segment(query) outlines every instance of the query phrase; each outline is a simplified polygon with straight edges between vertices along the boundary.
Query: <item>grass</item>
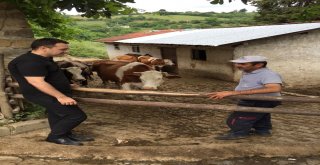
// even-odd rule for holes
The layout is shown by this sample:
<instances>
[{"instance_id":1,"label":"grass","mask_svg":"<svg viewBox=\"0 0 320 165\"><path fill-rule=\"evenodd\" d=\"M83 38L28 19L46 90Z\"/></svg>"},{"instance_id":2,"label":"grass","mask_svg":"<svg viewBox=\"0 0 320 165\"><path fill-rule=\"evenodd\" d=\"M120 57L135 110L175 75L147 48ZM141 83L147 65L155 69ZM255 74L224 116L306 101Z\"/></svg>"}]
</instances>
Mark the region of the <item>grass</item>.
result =
<instances>
[{"instance_id":1,"label":"grass","mask_svg":"<svg viewBox=\"0 0 320 165\"><path fill-rule=\"evenodd\" d=\"M97 42L87 41L79 41L71 40L70 43L70 50L69 54L75 57L86 57L90 58L92 57L101 58L105 58L109 57L107 55L106 48L105 44Z\"/></svg>"}]
</instances>

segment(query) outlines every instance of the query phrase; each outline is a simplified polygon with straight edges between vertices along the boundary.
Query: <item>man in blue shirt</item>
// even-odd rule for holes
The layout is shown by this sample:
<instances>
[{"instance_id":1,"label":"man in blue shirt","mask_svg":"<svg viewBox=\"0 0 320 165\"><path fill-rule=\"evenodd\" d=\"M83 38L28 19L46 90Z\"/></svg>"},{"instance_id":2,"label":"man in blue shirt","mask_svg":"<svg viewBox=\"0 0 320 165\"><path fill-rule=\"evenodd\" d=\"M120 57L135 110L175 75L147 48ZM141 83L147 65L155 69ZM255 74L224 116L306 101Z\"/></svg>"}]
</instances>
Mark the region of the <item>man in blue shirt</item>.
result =
<instances>
[{"instance_id":1,"label":"man in blue shirt","mask_svg":"<svg viewBox=\"0 0 320 165\"><path fill-rule=\"evenodd\" d=\"M235 89L235 91L229 91L213 92L208 94L209 98L214 99L221 99L228 96L239 95L281 96L280 95L282 80L280 75L266 68L267 62L267 58L260 56L245 56L235 60L231 60L237 68L244 72L243 73L238 85ZM229 133L221 136L216 137L216 139L223 140L230 140L246 138L252 133L263 136L269 136L271 135L270 131L272 127L271 122L271 117L270 113L265 113L243 112L236 111L231 113L227 120L227 124L230 129ZM238 102L238 106L258 107L271 108L275 107L281 103L277 101L242 100Z\"/></svg>"}]
</instances>

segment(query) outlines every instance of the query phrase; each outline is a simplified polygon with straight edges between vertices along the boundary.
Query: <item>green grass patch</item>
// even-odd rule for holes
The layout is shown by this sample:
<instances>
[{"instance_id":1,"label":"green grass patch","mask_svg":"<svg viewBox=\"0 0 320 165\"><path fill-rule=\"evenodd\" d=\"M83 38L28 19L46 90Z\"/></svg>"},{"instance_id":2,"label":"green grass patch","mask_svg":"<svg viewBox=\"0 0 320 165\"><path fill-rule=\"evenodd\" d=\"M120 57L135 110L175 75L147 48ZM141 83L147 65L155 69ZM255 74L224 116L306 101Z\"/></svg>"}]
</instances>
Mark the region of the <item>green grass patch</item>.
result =
<instances>
[{"instance_id":1,"label":"green grass patch","mask_svg":"<svg viewBox=\"0 0 320 165\"><path fill-rule=\"evenodd\" d=\"M97 42L87 41L77 41L73 40L69 42L70 48L69 54L72 56L76 57L80 57L97 58L108 58L105 44Z\"/></svg>"}]
</instances>

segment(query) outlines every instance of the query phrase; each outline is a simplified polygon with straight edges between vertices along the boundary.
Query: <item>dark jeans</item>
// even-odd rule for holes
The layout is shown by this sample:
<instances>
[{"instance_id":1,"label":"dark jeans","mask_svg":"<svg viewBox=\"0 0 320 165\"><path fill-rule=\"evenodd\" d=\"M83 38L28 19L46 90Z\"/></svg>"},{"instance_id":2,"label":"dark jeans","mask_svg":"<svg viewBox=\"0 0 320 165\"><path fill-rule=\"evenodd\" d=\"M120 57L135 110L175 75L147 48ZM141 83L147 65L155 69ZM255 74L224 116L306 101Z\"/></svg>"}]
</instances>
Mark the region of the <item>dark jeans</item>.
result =
<instances>
[{"instance_id":1,"label":"dark jeans","mask_svg":"<svg viewBox=\"0 0 320 165\"><path fill-rule=\"evenodd\" d=\"M248 135L250 130L254 128L256 132L261 133L267 132L271 129L272 129L271 119L271 115L270 113L266 113L244 112L240 112L236 111L232 113L231 113L228 118L227 120L227 124L231 130L231 132L237 135ZM273 108L281 104L279 103L281 102L273 101L264 101L246 100L242 100L237 104L240 106L254 107Z\"/></svg>"},{"instance_id":2,"label":"dark jeans","mask_svg":"<svg viewBox=\"0 0 320 165\"><path fill-rule=\"evenodd\" d=\"M36 104L38 104L46 108L48 115L48 119L51 130L49 137L56 138L63 136L71 132L71 130L77 126L84 121L87 117L85 113L76 105L63 105L54 98L49 96L41 96L35 97L25 96L26 99Z\"/></svg>"}]
</instances>

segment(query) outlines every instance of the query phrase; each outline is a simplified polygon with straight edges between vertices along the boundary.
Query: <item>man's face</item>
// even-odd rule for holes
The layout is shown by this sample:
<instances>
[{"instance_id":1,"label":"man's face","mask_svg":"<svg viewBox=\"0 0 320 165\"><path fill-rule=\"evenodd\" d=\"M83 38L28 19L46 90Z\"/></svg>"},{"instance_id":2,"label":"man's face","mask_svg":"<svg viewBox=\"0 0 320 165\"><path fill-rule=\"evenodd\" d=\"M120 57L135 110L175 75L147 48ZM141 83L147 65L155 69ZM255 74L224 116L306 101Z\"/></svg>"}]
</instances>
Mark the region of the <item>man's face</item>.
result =
<instances>
[{"instance_id":1,"label":"man's face","mask_svg":"<svg viewBox=\"0 0 320 165\"><path fill-rule=\"evenodd\" d=\"M257 64L253 65L255 64L249 63L235 63L235 65L234 63L235 67L242 71L247 72L251 72L260 68L261 68L261 65Z\"/></svg>"},{"instance_id":2,"label":"man's face","mask_svg":"<svg viewBox=\"0 0 320 165\"><path fill-rule=\"evenodd\" d=\"M54 45L56 46L49 48L47 47L46 51L49 57L50 55L50 57L57 56L62 56L67 53L67 52L69 48L68 44L61 43L57 43L57 44Z\"/></svg>"}]
</instances>

